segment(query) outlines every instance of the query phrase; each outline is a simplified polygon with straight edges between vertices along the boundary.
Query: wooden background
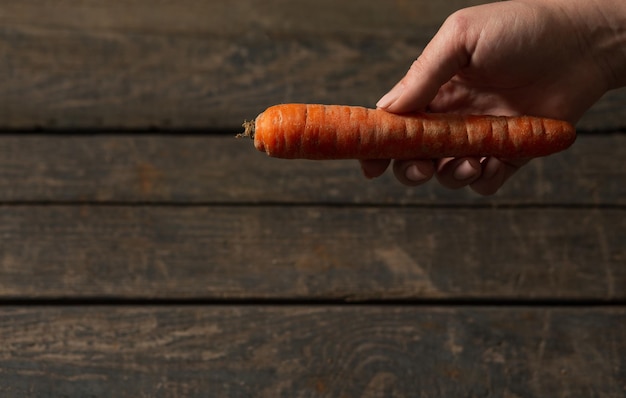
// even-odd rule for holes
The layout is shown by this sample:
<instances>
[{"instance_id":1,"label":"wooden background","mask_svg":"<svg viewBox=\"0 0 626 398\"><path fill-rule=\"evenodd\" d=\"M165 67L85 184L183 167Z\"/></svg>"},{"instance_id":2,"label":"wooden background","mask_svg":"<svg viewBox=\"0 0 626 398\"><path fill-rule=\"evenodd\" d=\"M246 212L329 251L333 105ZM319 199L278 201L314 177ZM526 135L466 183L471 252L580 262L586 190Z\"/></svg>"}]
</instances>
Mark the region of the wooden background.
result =
<instances>
[{"instance_id":1,"label":"wooden background","mask_svg":"<svg viewBox=\"0 0 626 398\"><path fill-rule=\"evenodd\" d=\"M338 2L334 0L118 0L114 1L94 0L34 0L14 1L2 0L0 6L0 127L6 129L109 129L140 129L151 128L213 130L239 128L242 120L252 118L271 104L282 102L321 102L372 106L404 73L447 16L459 8L482 3L478 1L393 0L387 1L362 0ZM624 90L611 93L586 115L580 125L582 129L613 130L626 124L624 109Z\"/></svg>"},{"instance_id":2,"label":"wooden background","mask_svg":"<svg viewBox=\"0 0 626 398\"><path fill-rule=\"evenodd\" d=\"M269 159L233 136L243 122L273 103L292 101L372 105L401 76L450 12L480 2L285 0L200 1L148 0L26 0L18 2L0 1L0 395L4 397L318 397L623 397L626 393L626 110L626 91L611 91L583 117L576 144L568 151L530 163L494 197L481 198L467 190L448 191L434 183L418 188L401 187L390 175L367 182L353 161L310 162Z\"/></svg>"}]
</instances>

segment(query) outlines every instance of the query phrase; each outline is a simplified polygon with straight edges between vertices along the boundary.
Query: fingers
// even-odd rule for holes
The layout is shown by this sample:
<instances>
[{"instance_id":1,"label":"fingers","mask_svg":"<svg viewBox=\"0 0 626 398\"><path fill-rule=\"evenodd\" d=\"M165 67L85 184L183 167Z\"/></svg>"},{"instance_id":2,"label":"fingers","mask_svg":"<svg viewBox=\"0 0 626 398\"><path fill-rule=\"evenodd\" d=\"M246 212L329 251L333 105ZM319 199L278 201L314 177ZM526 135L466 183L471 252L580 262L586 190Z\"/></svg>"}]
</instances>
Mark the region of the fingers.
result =
<instances>
[{"instance_id":1,"label":"fingers","mask_svg":"<svg viewBox=\"0 0 626 398\"><path fill-rule=\"evenodd\" d=\"M471 189L480 194L486 196L495 194L503 185L519 168L528 163L529 159L511 161L507 161L491 157L483 160L482 165L482 172L480 178L477 179L470 185Z\"/></svg>"},{"instance_id":2,"label":"fingers","mask_svg":"<svg viewBox=\"0 0 626 398\"><path fill-rule=\"evenodd\" d=\"M386 94L377 102L377 107L395 113L405 113L425 109L437 94L441 86L447 82L461 69L469 63L470 57L464 41L466 36L464 32L459 32L460 23L445 23L440 30L426 47L418 58L411 66L406 75Z\"/></svg>"},{"instance_id":3,"label":"fingers","mask_svg":"<svg viewBox=\"0 0 626 398\"><path fill-rule=\"evenodd\" d=\"M421 160L401 161L398 160L394 161L393 170L394 174L399 181L405 185L412 186L418 186L430 180L435 172L435 167L433 161L429 160Z\"/></svg>"},{"instance_id":4,"label":"fingers","mask_svg":"<svg viewBox=\"0 0 626 398\"><path fill-rule=\"evenodd\" d=\"M480 159L471 157L464 157L462 158L448 158L442 159L437 162L437 172L436 177L440 184L449 189L458 189L471 184L481 177L482 170L481 169Z\"/></svg>"},{"instance_id":5,"label":"fingers","mask_svg":"<svg viewBox=\"0 0 626 398\"><path fill-rule=\"evenodd\" d=\"M451 189L458 189L468 186L478 194L486 196L495 194L512 175L529 160L518 160L512 161L499 159L492 157L481 158L469 157L462 158L446 158L435 161L429 160L396 160L393 164L393 172L397 180L408 186L416 186L426 183L434 176L442 186ZM382 175L390 164L390 160L361 160L361 165L364 175L368 178L374 178Z\"/></svg>"},{"instance_id":6,"label":"fingers","mask_svg":"<svg viewBox=\"0 0 626 398\"><path fill-rule=\"evenodd\" d=\"M420 160L402 161L394 160L393 170L394 174L399 181L408 186L415 186L423 184L432 178L435 172L435 167L433 161L429 160ZM366 178L376 178L383 174L391 162L390 160L361 160L360 162L362 171Z\"/></svg>"},{"instance_id":7,"label":"fingers","mask_svg":"<svg viewBox=\"0 0 626 398\"><path fill-rule=\"evenodd\" d=\"M492 157L482 158L474 158L443 159L438 162L436 176L438 181L444 186L451 189L456 189L468 186L478 194L486 196L495 194L512 175L522 166L528 162L528 160L507 161Z\"/></svg>"},{"instance_id":8,"label":"fingers","mask_svg":"<svg viewBox=\"0 0 626 398\"><path fill-rule=\"evenodd\" d=\"M370 179L378 177L384 173L391 161L392 160L386 159L382 159L380 160L360 160L361 168L363 174L366 178Z\"/></svg>"}]
</instances>

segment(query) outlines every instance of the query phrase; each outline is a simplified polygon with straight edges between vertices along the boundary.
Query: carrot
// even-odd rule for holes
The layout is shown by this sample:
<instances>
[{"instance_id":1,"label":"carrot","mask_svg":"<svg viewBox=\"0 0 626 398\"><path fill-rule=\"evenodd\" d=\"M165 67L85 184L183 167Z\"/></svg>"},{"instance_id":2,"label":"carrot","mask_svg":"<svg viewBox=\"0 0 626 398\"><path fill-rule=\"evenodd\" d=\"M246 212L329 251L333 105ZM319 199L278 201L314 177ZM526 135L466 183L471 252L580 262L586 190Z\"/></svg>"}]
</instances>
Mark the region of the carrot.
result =
<instances>
[{"instance_id":1,"label":"carrot","mask_svg":"<svg viewBox=\"0 0 626 398\"><path fill-rule=\"evenodd\" d=\"M299 104L284 104L270 107L251 122L244 123L246 130L245 135L253 137L255 147L273 157L313 159L421 159L470 156L493 156L511 159L519 159L545 156L568 148L576 138L575 128L565 121L527 116L508 117L500 116L421 113L408 115L397 115L381 110L339 105Z\"/></svg>"}]
</instances>

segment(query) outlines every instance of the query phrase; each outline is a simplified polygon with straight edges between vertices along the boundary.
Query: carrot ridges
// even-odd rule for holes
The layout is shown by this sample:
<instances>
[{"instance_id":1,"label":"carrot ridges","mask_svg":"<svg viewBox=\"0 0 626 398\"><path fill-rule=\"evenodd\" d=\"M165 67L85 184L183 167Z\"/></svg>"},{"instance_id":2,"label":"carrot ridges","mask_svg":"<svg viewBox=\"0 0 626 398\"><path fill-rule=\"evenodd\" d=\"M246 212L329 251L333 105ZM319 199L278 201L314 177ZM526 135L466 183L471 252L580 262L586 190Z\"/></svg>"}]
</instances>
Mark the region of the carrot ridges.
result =
<instances>
[{"instance_id":1,"label":"carrot ridges","mask_svg":"<svg viewBox=\"0 0 626 398\"><path fill-rule=\"evenodd\" d=\"M327 159L419 159L468 156L493 156L511 159L517 159L544 156L566 149L575 141L576 133L572 125L564 121L527 116L506 117L502 116L419 113L406 115L397 115L378 109L340 105L302 104L284 104L270 107L258 116L255 121L244 123L245 132L241 135L254 138L254 146L270 156L284 158Z\"/></svg>"}]
</instances>

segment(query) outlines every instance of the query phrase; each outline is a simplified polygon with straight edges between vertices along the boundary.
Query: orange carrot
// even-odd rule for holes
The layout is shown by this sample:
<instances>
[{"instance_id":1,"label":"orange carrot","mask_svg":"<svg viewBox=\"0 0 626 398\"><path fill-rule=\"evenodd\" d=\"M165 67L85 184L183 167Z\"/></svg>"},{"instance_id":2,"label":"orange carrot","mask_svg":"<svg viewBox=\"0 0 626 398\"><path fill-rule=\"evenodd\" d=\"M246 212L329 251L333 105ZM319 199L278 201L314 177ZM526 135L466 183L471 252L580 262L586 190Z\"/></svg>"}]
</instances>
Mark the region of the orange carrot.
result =
<instances>
[{"instance_id":1,"label":"orange carrot","mask_svg":"<svg viewBox=\"0 0 626 398\"><path fill-rule=\"evenodd\" d=\"M270 107L258 116L255 121L244 123L247 132L243 135L253 136L255 147L271 156L280 158L327 159L428 159L447 157L478 156L492 156L511 159L521 159L548 155L568 148L576 138L575 128L565 121L527 116L514 117L423 113L407 115L397 115L381 110L339 105L299 104L284 104Z\"/></svg>"}]
</instances>

